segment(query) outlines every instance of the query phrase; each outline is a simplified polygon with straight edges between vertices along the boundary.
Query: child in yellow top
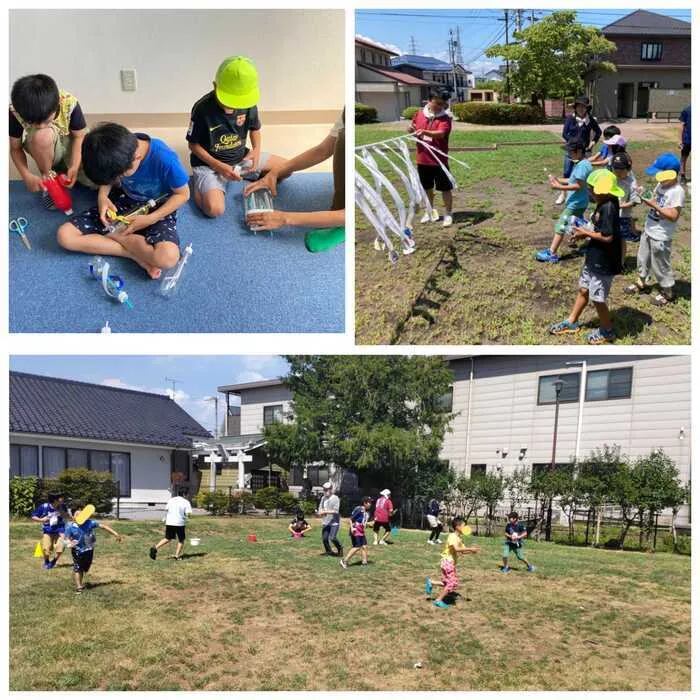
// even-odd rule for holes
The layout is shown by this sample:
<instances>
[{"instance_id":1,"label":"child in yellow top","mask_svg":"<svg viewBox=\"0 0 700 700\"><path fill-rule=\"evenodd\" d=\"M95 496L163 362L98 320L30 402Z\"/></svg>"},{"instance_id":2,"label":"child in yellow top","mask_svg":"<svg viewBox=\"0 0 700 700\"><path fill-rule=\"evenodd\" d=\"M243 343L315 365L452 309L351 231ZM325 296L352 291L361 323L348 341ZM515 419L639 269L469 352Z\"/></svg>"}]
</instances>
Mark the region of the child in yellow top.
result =
<instances>
[{"instance_id":1,"label":"child in yellow top","mask_svg":"<svg viewBox=\"0 0 700 700\"><path fill-rule=\"evenodd\" d=\"M456 570L456 563L458 554L475 554L480 552L480 546L466 547L462 541L462 533L466 528L464 521L461 517L455 517L452 522L453 532L449 534L441 554L440 570L443 579L435 584L443 587L443 591L433 603L436 607L445 608L449 607L444 601L445 597L456 590L459 585ZM427 596L432 593L433 582L429 576L426 580L425 589Z\"/></svg>"}]
</instances>

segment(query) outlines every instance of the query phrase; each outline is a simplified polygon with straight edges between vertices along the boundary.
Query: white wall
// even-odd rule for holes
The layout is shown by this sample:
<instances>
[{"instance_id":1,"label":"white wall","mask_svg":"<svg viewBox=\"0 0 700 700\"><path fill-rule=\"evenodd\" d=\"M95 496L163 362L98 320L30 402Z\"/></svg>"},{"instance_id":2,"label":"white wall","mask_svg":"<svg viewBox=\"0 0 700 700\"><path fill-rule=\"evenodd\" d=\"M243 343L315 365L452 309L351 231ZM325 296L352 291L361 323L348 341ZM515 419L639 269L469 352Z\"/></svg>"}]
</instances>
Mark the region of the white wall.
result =
<instances>
[{"instance_id":1,"label":"white wall","mask_svg":"<svg viewBox=\"0 0 700 700\"><path fill-rule=\"evenodd\" d=\"M263 429L264 407L272 405L282 404L284 413L290 412L291 392L285 385L279 385L246 390L241 392L241 434L248 435L261 433Z\"/></svg>"},{"instance_id":2,"label":"white wall","mask_svg":"<svg viewBox=\"0 0 700 700\"><path fill-rule=\"evenodd\" d=\"M10 444L34 445L39 446L39 458L41 466L41 447L45 446L67 448L110 451L130 454L131 472L131 498L121 498L121 504L140 503L165 503L170 497L169 487L170 483L171 455L172 450L168 448L126 445L119 443L64 439L50 436L18 435L10 434Z\"/></svg>"},{"instance_id":3,"label":"white wall","mask_svg":"<svg viewBox=\"0 0 700 700\"><path fill-rule=\"evenodd\" d=\"M344 102L344 11L338 10L12 10L9 14L10 56L10 84L23 75L40 72L49 73L62 88L76 95L86 113L187 113L195 101L209 90L216 70L222 59L230 55L248 55L256 62L260 76L261 110L340 110ZM121 92L120 69L135 68L137 72L137 92Z\"/></svg>"}]
</instances>

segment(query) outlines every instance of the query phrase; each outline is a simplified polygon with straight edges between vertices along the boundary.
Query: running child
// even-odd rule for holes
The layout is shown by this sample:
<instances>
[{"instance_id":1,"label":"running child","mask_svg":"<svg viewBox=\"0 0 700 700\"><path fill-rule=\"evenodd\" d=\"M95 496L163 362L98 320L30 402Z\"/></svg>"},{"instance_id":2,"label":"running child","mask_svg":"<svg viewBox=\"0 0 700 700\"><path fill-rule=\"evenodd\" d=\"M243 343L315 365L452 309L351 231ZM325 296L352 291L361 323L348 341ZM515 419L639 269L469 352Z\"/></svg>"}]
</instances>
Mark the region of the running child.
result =
<instances>
[{"instance_id":1,"label":"running child","mask_svg":"<svg viewBox=\"0 0 700 700\"><path fill-rule=\"evenodd\" d=\"M426 595L431 595L434 584L443 587L443 592L432 602L436 606L442 608L449 608L448 604L444 602L445 597L456 590L459 585L456 568L457 557L461 554L476 554L480 552L480 546L466 547L461 538L463 529L466 527L463 518L455 517L451 523L453 531L448 536L444 547L441 553L440 569L441 573L441 581L433 581L429 576L426 580L425 585Z\"/></svg>"},{"instance_id":2,"label":"running child","mask_svg":"<svg viewBox=\"0 0 700 700\"><path fill-rule=\"evenodd\" d=\"M391 533L391 519L395 511L390 497L391 493L389 489L385 489L380 492L380 496L377 500L375 506L373 523L374 539L373 545L387 545L387 539ZM383 528L385 533L379 538L379 532Z\"/></svg>"},{"instance_id":3,"label":"running child","mask_svg":"<svg viewBox=\"0 0 700 700\"><path fill-rule=\"evenodd\" d=\"M426 517L431 530L431 532L427 542L432 545L436 544L440 544L443 542L439 538L443 528L442 524L439 519L440 509L440 502L433 497L428 504Z\"/></svg>"},{"instance_id":4,"label":"running child","mask_svg":"<svg viewBox=\"0 0 700 700\"><path fill-rule=\"evenodd\" d=\"M417 169L421 184L427 195L432 209L421 218L420 223L437 222L440 218L438 210L433 206L435 189L442 193L445 212L442 226L449 227L453 222L452 213L453 203L452 184L443 167L449 171L449 162L446 156L435 154L421 143L417 143L416 155ZM425 107L417 112L413 119L409 129L418 139L432 148L447 154L449 149L449 137L452 126L452 118L448 110L448 98L442 93L432 95Z\"/></svg>"},{"instance_id":5,"label":"running child","mask_svg":"<svg viewBox=\"0 0 700 700\"><path fill-rule=\"evenodd\" d=\"M626 287L624 291L628 294L638 294L647 291L653 276L659 284L660 292L650 301L653 305L662 307L672 302L674 298L673 288L675 283L671 260L673 239L684 203L685 193L683 186L679 182L680 162L674 154L669 152L658 157L652 165L646 169L646 173L655 177L658 184L650 198L641 197L641 202L646 205L649 209L637 256L638 278L635 284Z\"/></svg>"},{"instance_id":6,"label":"running child","mask_svg":"<svg viewBox=\"0 0 700 700\"><path fill-rule=\"evenodd\" d=\"M585 254L585 260L579 280L579 290L571 313L568 319L551 325L548 332L558 335L577 332L580 328L578 319L590 300L595 306L600 322L600 327L588 335L587 340L589 344L601 344L613 342L615 338L607 302L614 276L622 272L622 250L619 220L619 198L625 195L617 183L617 179L613 173L606 169L597 171L588 176L587 182L596 201L596 209L591 219L593 230L574 226L573 233L577 240L589 240Z\"/></svg>"},{"instance_id":7,"label":"running child","mask_svg":"<svg viewBox=\"0 0 700 700\"><path fill-rule=\"evenodd\" d=\"M585 143L580 140L572 140L567 145L569 158L573 164L570 176L565 184L562 179L550 177L551 189L560 190L567 195L565 208L554 226L554 234L550 247L536 252L535 259L541 262L557 263L560 261L558 250L569 227L569 221L571 217L583 218L589 205L589 197L586 182L587 177L593 172L591 162L585 158Z\"/></svg>"},{"instance_id":8,"label":"running child","mask_svg":"<svg viewBox=\"0 0 700 700\"><path fill-rule=\"evenodd\" d=\"M505 530L505 538L503 552L503 564L500 569L502 573L509 573L511 570L508 564L511 552L515 554L518 559L526 564L528 572L533 572L537 569L526 560L524 553L523 541L527 536L527 532L523 523L519 521L519 516L517 512L511 512L508 517L509 521L506 525Z\"/></svg>"},{"instance_id":9,"label":"running child","mask_svg":"<svg viewBox=\"0 0 700 700\"><path fill-rule=\"evenodd\" d=\"M184 548L184 544L186 539L186 518L192 514L192 508L190 502L184 497L185 491L179 491L177 496L170 498L166 505L166 514L164 518L165 526L164 538L159 541L155 546L150 548L149 555L152 560L156 559L158 550L167 545L176 538L178 540L174 557L176 561L181 560Z\"/></svg>"},{"instance_id":10,"label":"running child","mask_svg":"<svg viewBox=\"0 0 700 700\"><path fill-rule=\"evenodd\" d=\"M365 530L366 524L369 518L369 512L372 501L370 497L365 497L362 501L361 505L356 506L353 510L350 517L350 534L352 546L346 556L339 561L342 568L347 569L349 560L358 552L361 552L362 564L365 567L368 563L368 547Z\"/></svg>"},{"instance_id":11,"label":"running child","mask_svg":"<svg viewBox=\"0 0 700 700\"><path fill-rule=\"evenodd\" d=\"M42 533L41 546L44 558L43 568L50 569L55 567L64 549L62 540L65 527L64 516L68 516L64 494L60 493L49 493L47 502L38 506L32 513L31 519L42 524Z\"/></svg>"},{"instance_id":12,"label":"running child","mask_svg":"<svg viewBox=\"0 0 700 700\"><path fill-rule=\"evenodd\" d=\"M118 542L122 542L124 538L109 526L87 516L94 511L94 507L87 505L74 513L72 522L66 527L64 535L72 554L73 560L73 574L76 587L76 593L80 594L84 589L84 577L89 571L92 565L96 540L94 531L99 528L103 529L116 538Z\"/></svg>"}]
</instances>

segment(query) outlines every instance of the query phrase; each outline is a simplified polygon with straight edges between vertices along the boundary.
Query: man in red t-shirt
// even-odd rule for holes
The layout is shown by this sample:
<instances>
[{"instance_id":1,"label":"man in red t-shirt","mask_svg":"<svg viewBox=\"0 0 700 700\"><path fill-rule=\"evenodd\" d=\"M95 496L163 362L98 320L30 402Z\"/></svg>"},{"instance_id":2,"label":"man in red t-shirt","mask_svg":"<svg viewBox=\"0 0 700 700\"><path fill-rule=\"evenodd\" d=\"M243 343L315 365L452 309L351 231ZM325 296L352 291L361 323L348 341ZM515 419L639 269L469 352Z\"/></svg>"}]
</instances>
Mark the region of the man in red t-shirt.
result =
<instances>
[{"instance_id":1,"label":"man in red t-shirt","mask_svg":"<svg viewBox=\"0 0 700 700\"><path fill-rule=\"evenodd\" d=\"M442 193L445 210L443 226L447 227L452 224L452 184L440 164L449 170L447 157L435 153L419 143L417 147L417 168L422 187L426 192L431 205L431 211L423 216L420 223L437 222L440 214L433 206L435 188ZM444 95L434 95L423 109L417 112L412 121L409 131L432 148L447 154L449 146L448 142L452 124L452 116L447 112L448 102Z\"/></svg>"},{"instance_id":2,"label":"man in red t-shirt","mask_svg":"<svg viewBox=\"0 0 700 700\"><path fill-rule=\"evenodd\" d=\"M374 545L380 544L387 545L386 539L391 534L391 518L394 512L393 504L390 497L392 493L387 489L380 492L380 497L376 500L374 515ZM379 532L382 527L385 531L383 536L379 540Z\"/></svg>"}]
</instances>

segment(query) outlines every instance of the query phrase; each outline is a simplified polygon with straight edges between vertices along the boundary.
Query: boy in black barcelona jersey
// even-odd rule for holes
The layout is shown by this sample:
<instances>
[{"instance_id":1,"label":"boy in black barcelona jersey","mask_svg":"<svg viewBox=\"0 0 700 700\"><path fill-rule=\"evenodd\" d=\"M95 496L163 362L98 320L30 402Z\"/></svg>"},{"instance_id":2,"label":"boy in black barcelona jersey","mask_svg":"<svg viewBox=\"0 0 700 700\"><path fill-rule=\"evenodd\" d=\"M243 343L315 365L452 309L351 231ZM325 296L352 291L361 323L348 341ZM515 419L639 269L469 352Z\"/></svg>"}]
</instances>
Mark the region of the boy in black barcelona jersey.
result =
<instances>
[{"instance_id":1,"label":"boy in black barcelona jersey","mask_svg":"<svg viewBox=\"0 0 700 700\"><path fill-rule=\"evenodd\" d=\"M222 216L225 210L225 194L230 181L239 181L247 177L256 179L260 173L285 162L281 157L262 152L261 125L257 105L260 96L257 71L251 59L241 56L234 56L224 60L218 68L214 82L214 89L196 102L192 109L187 138L191 154L190 161L193 172L192 184L195 202L204 214L210 217ZM251 148L246 145L249 135Z\"/></svg>"}]
</instances>

